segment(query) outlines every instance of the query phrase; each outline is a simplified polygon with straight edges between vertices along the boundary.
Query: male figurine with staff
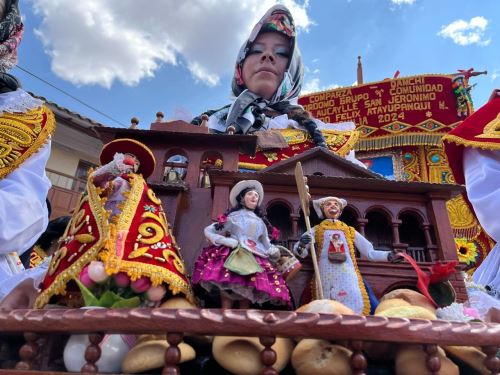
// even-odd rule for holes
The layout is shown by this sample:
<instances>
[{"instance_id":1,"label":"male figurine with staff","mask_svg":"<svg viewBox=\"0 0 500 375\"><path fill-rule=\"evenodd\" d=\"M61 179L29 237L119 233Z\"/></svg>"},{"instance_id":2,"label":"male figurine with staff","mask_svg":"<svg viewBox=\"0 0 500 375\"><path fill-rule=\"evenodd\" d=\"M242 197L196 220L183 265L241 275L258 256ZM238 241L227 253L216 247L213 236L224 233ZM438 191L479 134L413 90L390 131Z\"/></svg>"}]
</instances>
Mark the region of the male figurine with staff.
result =
<instances>
[{"instance_id":1,"label":"male figurine with staff","mask_svg":"<svg viewBox=\"0 0 500 375\"><path fill-rule=\"evenodd\" d=\"M346 200L331 196L313 200L313 206L319 218L324 220L319 224L311 228L309 217L309 205L310 197L306 179L303 174L300 162L296 164L295 176L305 220L307 230L295 245L293 250L298 257L305 258L310 252L314 268L314 280L312 294L313 299L329 299L338 301L351 308L356 314L370 315L372 305L376 300L375 296L370 296L359 270L355 255L355 248L359 251L365 259L370 261L397 262L401 260L394 251L379 251L374 249L372 244L358 232L338 219L347 204Z\"/></svg>"}]
</instances>

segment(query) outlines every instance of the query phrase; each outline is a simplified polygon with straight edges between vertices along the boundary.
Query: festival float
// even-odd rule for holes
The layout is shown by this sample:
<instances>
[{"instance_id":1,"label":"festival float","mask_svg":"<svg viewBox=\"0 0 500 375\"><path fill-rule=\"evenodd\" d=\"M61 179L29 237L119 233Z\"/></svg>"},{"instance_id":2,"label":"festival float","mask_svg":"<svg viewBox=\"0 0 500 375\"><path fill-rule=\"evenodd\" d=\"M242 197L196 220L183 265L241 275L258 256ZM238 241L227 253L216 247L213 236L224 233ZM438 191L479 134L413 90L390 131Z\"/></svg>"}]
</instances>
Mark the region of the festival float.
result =
<instances>
[{"instance_id":1,"label":"festival float","mask_svg":"<svg viewBox=\"0 0 500 375\"><path fill-rule=\"evenodd\" d=\"M135 217L118 216L113 220L104 208L114 194L91 179L63 238L64 246L56 253L35 310L0 311L0 324L3 334L23 334L26 342L19 350L19 361L0 373L58 373L62 371L144 373L328 374L405 373L457 374L462 373L498 373L500 325L493 323L437 319L436 308L468 300L462 271L475 269L493 245L460 195L464 187L455 184L441 146L441 138L472 112L468 71L457 74L402 77L321 92L301 97L300 104L325 123L354 122L355 129L323 129L328 148L314 147L306 132L296 129L278 130L279 142L263 135L209 134L205 119L200 127L180 121L154 122L149 130L109 128L95 129L106 146L125 140L145 146L148 162L127 176L116 173L131 186L125 202L117 203L118 211L135 204ZM197 305L187 281L200 250L207 244L202 230L228 208L231 187L248 180L258 180L266 189L261 206L280 235L275 243L290 254L306 229L320 223L321 211L312 210L309 200L333 196L345 199L340 220L358 231L379 250L407 254L408 263L372 262L354 253L357 273L362 275L381 302L374 315L357 315L352 309L334 301L318 300L311 280L316 268L310 258L283 261L280 270L286 278L296 312L279 309L221 309L208 298ZM132 295L96 298L80 281L99 273L95 263L102 261L107 273L114 275L114 283L136 283L146 276L154 283L146 288L160 288L161 300L166 291L172 296L158 308L138 307ZM446 283L448 300L442 302L434 290L429 299L415 290L427 290L431 279ZM109 242L119 243L126 256L140 263L120 262ZM352 150L368 169L345 159ZM119 347L125 352L117 357L109 355ZM460 253L461 242L472 254ZM107 175L109 168L105 168L94 176ZM120 273L132 280L117 281ZM113 158L100 156L104 165ZM82 309L83 304L102 307ZM53 306L64 301L65 308ZM109 249L100 257L100 249ZM107 360L116 362L108 368Z\"/></svg>"}]
</instances>

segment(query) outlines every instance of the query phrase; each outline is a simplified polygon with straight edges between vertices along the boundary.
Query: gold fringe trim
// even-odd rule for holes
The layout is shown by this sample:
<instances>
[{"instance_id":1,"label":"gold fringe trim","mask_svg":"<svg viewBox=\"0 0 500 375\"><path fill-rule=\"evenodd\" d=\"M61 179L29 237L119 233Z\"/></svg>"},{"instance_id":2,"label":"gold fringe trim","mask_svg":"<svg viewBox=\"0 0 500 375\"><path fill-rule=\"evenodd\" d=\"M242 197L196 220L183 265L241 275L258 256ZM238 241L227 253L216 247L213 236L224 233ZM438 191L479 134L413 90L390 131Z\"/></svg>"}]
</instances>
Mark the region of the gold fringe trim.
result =
<instances>
[{"instance_id":1,"label":"gold fringe trim","mask_svg":"<svg viewBox=\"0 0 500 375\"><path fill-rule=\"evenodd\" d=\"M360 137L360 132L356 130L346 131L326 130L322 130L322 132L326 138L326 142L328 146L335 147L336 145L335 139L340 136L341 137L348 137L348 141L337 150L330 150L343 158L354 148Z\"/></svg>"},{"instance_id":2,"label":"gold fringe trim","mask_svg":"<svg viewBox=\"0 0 500 375\"><path fill-rule=\"evenodd\" d=\"M56 124L55 118L51 110L43 106L23 114L3 114L0 118L0 128L2 128L0 135L0 179L2 179L15 169L31 156L40 150L48 141L55 130ZM41 129L41 122L45 114L46 118L45 126ZM21 154L19 150L25 147L29 147Z\"/></svg>"},{"instance_id":3,"label":"gold fringe trim","mask_svg":"<svg viewBox=\"0 0 500 375\"><path fill-rule=\"evenodd\" d=\"M127 273L133 281L143 276L149 277L153 285L159 285L166 282L173 295L183 292L187 299L194 303L194 297L188 282L184 281L181 277L163 267L159 266L125 260L121 257L117 256L114 245L117 241L117 236L120 234L126 236L136 213L143 193L144 188L148 189L142 176L137 174L132 174L130 179L131 187L129 191L125 193L126 199L120 207L120 213L115 224L112 224L109 236L108 246L101 252L100 257L105 265L106 272L109 274L114 274L121 271Z\"/></svg>"},{"instance_id":4,"label":"gold fringe trim","mask_svg":"<svg viewBox=\"0 0 500 375\"><path fill-rule=\"evenodd\" d=\"M108 214L104 209L104 204L99 196L98 189L93 183L92 174L93 170L90 170L86 189L88 196L89 206L96 222L97 228L99 232L99 240L90 248L76 261L69 267L58 275L54 280L51 285L38 296L35 302L35 308L43 308L49 301L52 296L57 295L64 295L66 292L66 286L69 281L77 278L82 268L92 261L97 259L99 252L102 248L108 236L109 226L107 219ZM74 212L80 211L78 209L87 198L82 194Z\"/></svg>"},{"instance_id":5,"label":"gold fringe trim","mask_svg":"<svg viewBox=\"0 0 500 375\"><path fill-rule=\"evenodd\" d=\"M468 146L476 148L478 148L486 150L500 150L500 143L496 143L484 141L477 141L467 140L457 136L448 134L443 137L443 141L447 141L453 143L454 143L460 146Z\"/></svg>"},{"instance_id":6,"label":"gold fringe trim","mask_svg":"<svg viewBox=\"0 0 500 375\"><path fill-rule=\"evenodd\" d=\"M378 150L387 148L407 146L440 146L444 135L443 133L406 133L404 134L396 134L364 139L360 139L355 146L355 151L365 151Z\"/></svg>"},{"instance_id":7,"label":"gold fringe trim","mask_svg":"<svg viewBox=\"0 0 500 375\"><path fill-rule=\"evenodd\" d=\"M243 162L239 162L238 164L238 168L248 169L253 170L261 170L268 167L268 165L264 164L258 164Z\"/></svg>"},{"instance_id":8,"label":"gold fringe trim","mask_svg":"<svg viewBox=\"0 0 500 375\"><path fill-rule=\"evenodd\" d=\"M363 308L362 315L370 315L371 306L368 294L365 287L362 277L357 264L354 245L355 233L355 229L338 220L334 221L328 219L323 221L315 227L315 242L321 245L316 248L317 259L320 259L321 252L323 247L323 238L325 230L338 230L344 232L347 240L350 254L353 265L358 281L358 286L360 290L363 302ZM315 288L313 288L313 294L315 299L317 298L315 294Z\"/></svg>"}]
</instances>

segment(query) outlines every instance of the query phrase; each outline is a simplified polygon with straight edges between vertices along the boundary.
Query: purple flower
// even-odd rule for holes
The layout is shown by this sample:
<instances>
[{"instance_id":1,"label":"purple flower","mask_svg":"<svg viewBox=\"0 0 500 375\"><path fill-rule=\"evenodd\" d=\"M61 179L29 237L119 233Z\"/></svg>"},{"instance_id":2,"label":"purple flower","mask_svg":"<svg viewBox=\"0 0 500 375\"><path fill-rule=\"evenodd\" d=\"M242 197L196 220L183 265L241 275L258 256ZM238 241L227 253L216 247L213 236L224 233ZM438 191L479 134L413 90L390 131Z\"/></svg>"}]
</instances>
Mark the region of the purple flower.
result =
<instances>
[{"instance_id":1,"label":"purple flower","mask_svg":"<svg viewBox=\"0 0 500 375\"><path fill-rule=\"evenodd\" d=\"M143 293L147 291L151 286L151 282L149 278L144 276L132 282L131 285L132 290L137 293Z\"/></svg>"},{"instance_id":2,"label":"purple flower","mask_svg":"<svg viewBox=\"0 0 500 375\"><path fill-rule=\"evenodd\" d=\"M93 288L93 287L95 284L91 278L90 278L88 273L89 269L89 266L85 266L81 271L79 275L79 279L82 284L89 289Z\"/></svg>"},{"instance_id":3,"label":"purple flower","mask_svg":"<svg viewBox=\"0 0 500 375\"><path fill-rule=\"evenodd\" d=\"M124 272L119 272L113 276L114 281L117 287L123 288L127 287L130 283L130 277Z\"/></svg>"},{"instance_id":4,"label":"purple flower","mask_svg":"<svg viewBox=\"0 0 500 375\"><path fill-rule=\"evenodd\" d=\"M271 239L274 241L278 241L280 237L280 233L279 229L278 229L275 227L272 228Z\"/></svg>"}]
</instances>

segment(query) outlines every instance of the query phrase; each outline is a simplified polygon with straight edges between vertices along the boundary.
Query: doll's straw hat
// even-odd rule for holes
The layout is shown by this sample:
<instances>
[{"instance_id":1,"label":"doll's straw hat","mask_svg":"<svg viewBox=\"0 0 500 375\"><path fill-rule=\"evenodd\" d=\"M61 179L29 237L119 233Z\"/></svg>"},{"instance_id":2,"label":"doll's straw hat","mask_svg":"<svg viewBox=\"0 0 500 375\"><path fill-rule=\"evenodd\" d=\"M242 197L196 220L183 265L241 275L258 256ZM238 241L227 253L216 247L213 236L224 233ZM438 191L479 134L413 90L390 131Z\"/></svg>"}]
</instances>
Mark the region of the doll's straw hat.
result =
<instances>
[{"instance_id":1,"label":"doll's straw hat","mask_svg":"<svg viewBox=\"0 0 500 375\"><path fill-rule=\"evenodd\" d=\"M230 194L230 198L229 196L230 203L233 207L238 204L237 199L238 195L244 190L248 188L256 191L259 195L258 206L262 203L264 197L264 193L262 185L259 181L255 180L244 180L239 182L231 189Z\"/></svg>"},{"instance_id":2,"label":"doll's straw hat","mask_svg":"<svg viewBox=\"0 0 500 375\"><path fill-rule=\"evenodd\" d=\"M115 153L132 154L140 161L138 172L142 174L145 179L151 175L155 167L155 158L151 150L147 146L140 142L133 139L123 138L119 139L116 139L104 145L100 157L101 165L104 165L112 161Z\"/></svg>"}]
</instances>

